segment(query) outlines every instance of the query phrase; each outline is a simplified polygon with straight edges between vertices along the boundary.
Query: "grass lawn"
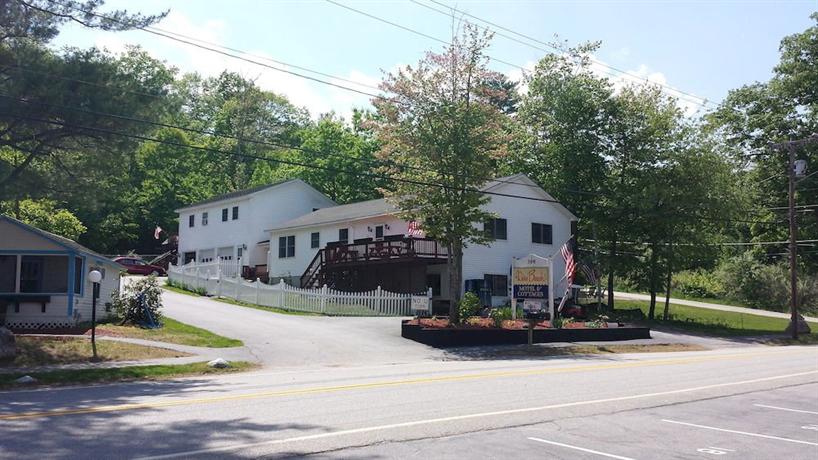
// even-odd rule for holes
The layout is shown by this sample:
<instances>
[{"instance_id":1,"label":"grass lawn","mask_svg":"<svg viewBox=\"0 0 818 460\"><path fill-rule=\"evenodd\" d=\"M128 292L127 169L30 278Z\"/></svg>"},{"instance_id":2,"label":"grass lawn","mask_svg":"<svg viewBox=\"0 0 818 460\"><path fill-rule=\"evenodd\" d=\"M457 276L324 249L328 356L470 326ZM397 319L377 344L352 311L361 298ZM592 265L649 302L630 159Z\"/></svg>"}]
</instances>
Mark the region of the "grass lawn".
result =
<instances>
[{"instance_id":1,"label":"grass lawn","mask_svg":"<svg viewBox=\"0 0 818 460\"><path fill-rule=\"evenodd\" d=\"M166 283L166 284L161 286L162 289L168 290L176 293L188 295L196 297L200 297L204 294L176 286L172 285Z\"/></svg>"},{"instance_id":2,"label":"grass lawn","mask_svg":"<svg viewBox=\"0 0 818 460\"><path fill-rule=\"evenodd\" d=\"M270 312L290 315L303 316L323 316L319 313L306 312L289 310L273 307L263 306L241 301L239 301L229 298L212 297L212 299L217 301L234 305Z\"/></svg>"},{"instance_id":3,"label":"grass lawn","mask_svg":"<svg viewBox=\"0 0 818 460\"><path fill-rule=\"evenodd\" d=\"M15 367L22 367L74 363L89 362L92 357L92 349L90 338L82 337L45 337L17 336L16 341L18 353L14 361L4 362L2 366ZM119 361L190 356L185 353L167 349L103 340L97 340L97 346L99 361Z\"/></svg>"},{"instance_id":4,"label":"grass lawn","mask_svg":"<svg viewBox=\"0 0 818 460\"><path fill-rule=\"evenodd\" d=\"M134 326L122 326L108 323L97 326L97 333L120 337L127 337L159 341L184 345L217 348L235 347L244 345L242 341L221 336L206 330L177 321L171 318L166 317L162 319L163 327L158 329L146 329Z\"/></svg>"},{"instance_id":5,"label":"grass lawn","mask_svg":"<svg viewBox=\"0 0 818 460\"><path fill-rule=\"evenodd\" d=\"M157 380L188 376L230 373L245 371L255 368L257 364L241 361L231 362L232 367L224 369L211 368L204 362L190 364L135 366L118 368L69 370L65 370L19 374L0 374L0 388L31 387L31 384L25 385L15 384L14 380L24 375L29 375L38 380L37 385L59 385L80 384L140 380Z\"/></svg>"},{"instance_id":6,"label":"grass lawn","mask_svg":"<svg viewBox=\"0 0 818 460\"><path fill-rule=\"evenodd\" d=\"M652 321L644 320L649 326L663 326L716 336L747 336L777 334L782 334L789 323L788 319L766 317L762 316L715 310L672 304L670 306L670 320L666 321L661 320L664 304L657 304L656 313L657 319ZM617 300L615 309L641 309L647 316L649 301ZM815 336L816 325L811 325L814 332L809 336ZM804 340L812 340L808 336Z\"/></svg>"}]
</instances>

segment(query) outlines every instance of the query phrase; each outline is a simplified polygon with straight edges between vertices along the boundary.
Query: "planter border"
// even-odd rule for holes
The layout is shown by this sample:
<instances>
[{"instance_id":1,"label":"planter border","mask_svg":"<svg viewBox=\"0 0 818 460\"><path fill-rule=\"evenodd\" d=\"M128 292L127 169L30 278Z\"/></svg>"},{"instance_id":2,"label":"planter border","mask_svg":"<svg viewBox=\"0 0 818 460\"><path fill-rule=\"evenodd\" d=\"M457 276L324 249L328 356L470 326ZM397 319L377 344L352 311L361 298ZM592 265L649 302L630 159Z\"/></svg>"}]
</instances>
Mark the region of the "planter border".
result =
<instances>
[{"instance_id":1,"label":"planter border","mask_svg":"<svg viewBox=\"0 0 818 460\"><path fill-rule=\"evenodd\" d=\"M528 344L528 330L515 330L491 328L431 328L408 324L409 320L402 320L401 333L402 337L435 347L440 348L467 346L521 344ZM651 338L650 329L646 327L625 326L612 328L542 329L534 329L533 343L570 342L609 341L618 341Z\"/></svg>"}]
</instances>

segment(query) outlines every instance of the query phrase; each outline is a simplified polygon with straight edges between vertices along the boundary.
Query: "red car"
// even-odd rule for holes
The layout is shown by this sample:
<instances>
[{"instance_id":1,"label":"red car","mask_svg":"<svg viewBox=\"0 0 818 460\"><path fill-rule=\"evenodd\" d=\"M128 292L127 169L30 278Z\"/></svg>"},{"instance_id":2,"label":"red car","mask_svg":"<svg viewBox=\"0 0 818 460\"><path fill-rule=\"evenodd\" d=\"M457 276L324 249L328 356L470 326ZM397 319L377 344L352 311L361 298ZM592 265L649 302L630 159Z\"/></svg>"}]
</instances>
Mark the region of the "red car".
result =
<instances>
[{"instance_id":1,"label":"red car","mask_svg":"<svg viewBox=\"0 0 818 460\"><path fill-rule=\"evenodd\" d=\"M125 268L128 274L148 275L161 276L166 276L166 272L164 268L155 265L151 265L140 259L133 257L118 257L113 260Z\"/></svg>"}]
</instances>

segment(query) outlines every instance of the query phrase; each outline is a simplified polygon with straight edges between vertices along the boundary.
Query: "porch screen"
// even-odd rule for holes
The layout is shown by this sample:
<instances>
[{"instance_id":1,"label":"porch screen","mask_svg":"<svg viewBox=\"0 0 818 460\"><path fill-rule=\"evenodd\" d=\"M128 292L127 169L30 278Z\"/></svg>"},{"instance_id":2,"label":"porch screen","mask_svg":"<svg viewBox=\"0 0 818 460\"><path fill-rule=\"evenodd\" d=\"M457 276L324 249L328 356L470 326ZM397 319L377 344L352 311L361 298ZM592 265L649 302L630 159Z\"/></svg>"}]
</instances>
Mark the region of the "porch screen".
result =
<instances>
[{"instance_id":1,"label":"porch screen","mask_svg":"<svg viewBox=\"0 0 818 460\"><path fill-rule=\"evenodd\" d=\"M68 287L68 256L23 256L21 262L20 285L20 291L24 293L45 293L56 294L67 293Z\"/></svg>"},{"instance_id":2,"label":"porch screen","mask_svg":"<svg viewBox=\"0 0 818 460\"><path fill-rule=\"evenodd\" d=\"M0 292L7 293L14 293L16 288L17 268L17 255L0 255Z\"/></svg>"}]
</instances>

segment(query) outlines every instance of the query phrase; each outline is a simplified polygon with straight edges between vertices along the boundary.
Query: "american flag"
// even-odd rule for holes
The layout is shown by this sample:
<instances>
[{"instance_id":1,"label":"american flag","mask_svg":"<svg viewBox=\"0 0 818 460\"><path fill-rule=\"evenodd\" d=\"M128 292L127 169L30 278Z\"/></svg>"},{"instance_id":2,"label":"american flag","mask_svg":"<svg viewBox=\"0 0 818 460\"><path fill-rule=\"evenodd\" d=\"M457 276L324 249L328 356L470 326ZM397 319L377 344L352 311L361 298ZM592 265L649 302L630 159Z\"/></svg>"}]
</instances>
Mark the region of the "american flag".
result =
<instances>
[{"instance_id":1,"label":"american flag","mask_svg":"<svg viewBox=\"0 0 818 460\"><path fill-rule=\"evenodd\" d=\"M576 268L576 263L572 252L569 246L570 240L560 248L561 254L565 261L565 274L563 278L566 279L566 290L557 310L561 312L565 305L569 296L574 279Z\"/></svg>"},{"instance_id":2,"label":"american flag","mask_svg":"<svg viewBox=\"0 0 818 460\"><path fill-rule=\"evenodd\" d=\"M570 239L568 243L567 241L560 249L562 257L565 261L565 273L564 277L567 281L569 286L573 283L575 275L576 269L576 263L572 252L569 246Z\"/></svg>"},{"instance_id":3,"label":"american flag","mask_svg":"<svg viewBox=\"0 0 818 460\"><path fill-rule=\"evenodd\" d=\"M417 221L412 220L408 222L407 236L412 237L423 237L423 232L420 227Z\"/></svg>"}]
</instances>

